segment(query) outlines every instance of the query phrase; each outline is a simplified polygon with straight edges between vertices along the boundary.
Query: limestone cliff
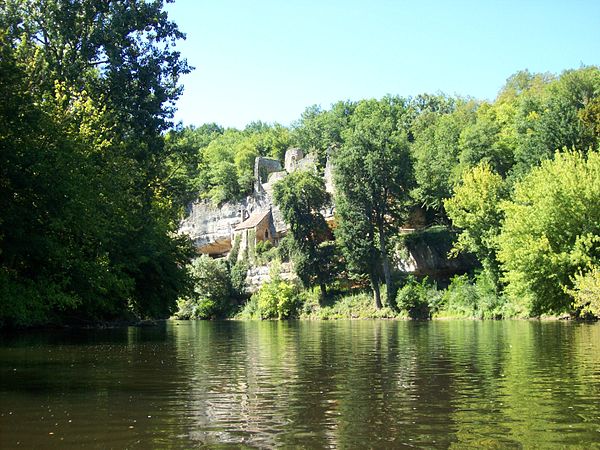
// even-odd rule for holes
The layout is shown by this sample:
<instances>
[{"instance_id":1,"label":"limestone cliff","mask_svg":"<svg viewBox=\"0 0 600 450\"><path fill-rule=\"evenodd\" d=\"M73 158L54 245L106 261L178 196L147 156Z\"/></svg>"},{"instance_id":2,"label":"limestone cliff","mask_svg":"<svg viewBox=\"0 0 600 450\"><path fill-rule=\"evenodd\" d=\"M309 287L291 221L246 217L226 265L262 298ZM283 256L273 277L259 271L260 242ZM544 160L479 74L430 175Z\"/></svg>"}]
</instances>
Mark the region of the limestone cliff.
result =
<instances>
[{"instance_id":1,"label":"limestone cliff","mask_svg":"<svg viewBox=\"0 0 600 450\"><path fill-rule=\"evenodd\" d=\"M273 201L273 185L295 170L310 170L315 168L315 158L310 155L305 157L300 149L289 149L286 153L285 171L279 161L270 158L260 157L256 158L254 172L255 179L254 192L250 195L238 201L224 203L218 206L213 204L208 200L198 200L189 205L186 216L180 224L179 232L190 236L199 252L217 257L225 255L231 250L235 228L254 213L271 210L273 223L277 240L287 232L287 226L284 221L281 213ZM332 189L331 167L328 163L325 172L325 181L328 189ZM333 216L333 207L324 212L327 219Z\"/></svg>"},{"instance_id":2,"label":"limestone cliff","mask_svg":"<svg viewBox=\"0 0 600 450\"><path fill-rule=\"evenodd\" d=\"M438 279L447 279L456 274L466 273L478 267L478 263L475 257L471 255L462 255L452 258L448 256L456 238L455 234L444 227L433 227L402 235L402 250L395 259L398 270L418 275L427 276Z\"/></svg>"}]
</instances>

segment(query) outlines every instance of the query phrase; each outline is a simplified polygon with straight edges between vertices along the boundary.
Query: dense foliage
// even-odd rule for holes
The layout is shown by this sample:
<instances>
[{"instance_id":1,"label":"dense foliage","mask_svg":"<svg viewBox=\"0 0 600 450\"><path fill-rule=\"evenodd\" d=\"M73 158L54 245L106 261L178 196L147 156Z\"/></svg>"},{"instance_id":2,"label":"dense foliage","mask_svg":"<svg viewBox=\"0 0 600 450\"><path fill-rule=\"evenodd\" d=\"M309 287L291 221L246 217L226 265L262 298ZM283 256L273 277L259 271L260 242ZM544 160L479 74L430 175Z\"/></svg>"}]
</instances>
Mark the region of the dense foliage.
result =
<instances>
[{"instance_id":1,"label":"dense foliage","mask_svg":"<svg viewBox=\"0 0 600 450\"><path fill-rule=\"evenodd\" d=\"M572 279L579 271L586 270L600 261L600 153L590 152L587 156L576 152L556 153L554 159L545 161L538 167L533 169L523 180L516 184L512 198L502 206L506 216L499 239L499 258L503 268L507 293L527 311L536 314L547 312L558 313L568 310L572 300L565 290L572 288Z\"/></svg>"},{"instance_id":2,"label":"dense foliage","mask_svg":"<svg viewBox=\"0 0 600 450\"><path fill-rule=\"evenodd\" d=\"M169 126L173 103L180 94L179 77L190 69L172 45L183 36L162 10L162 2L39 0L5 0L0 11L0 212L0 325L19 325L106 320L130 314L140 317L165 317L173 312L177 297L186 289L187 275L183 267L191 252L186 240L175 236L177 216L167 182L167 154L162 134Z\"/></svg>"},{"instance_id":3,"label":"dense foliage","mask_svg":"<svg viewBox=\"0 0 600 450\"><path fill-rule=\"evenodd\" d=\"M326 191L323 178L311 171L296 171L286 177L275 185L274 192L274 200L279 207L287 224L289 224L292 242L291 255L295 266L295 270L301 280L306 287L319 286L323 299L326 295L326 285L331 282L336 274L336 263L331 233L321 212L330 202L329 195Z\"/></svg>"},{"instance_id":4,"label":"dense foliage","mask_svg":"<svg viewBox=\"0 0 600 450\"><path fill-rule=\"evenodd\" d=\"M592 66L566 71L558 76L523 71L511 76L494 101L484 102L439 94L339 102L327 109L311 105L291 127L254 121L243 130L225 129L217 124L172 128L173 107L181 92L179 77L191 70L173 46L183 35L163 10L163 1L96 0L3 0L0 17L0 326L93 322L128 317L166 317L173 313L178 298L181 316L210 318L231 315L240 301L248 296L244 280L251 265L268 263L280 257L291 259L305 291L276 277L249 302L262 318L308 315L317 310L335 316L353 306L363 311L365 295L352 292L370 287L374 300L368 315L388 317L403 314L421 318L441 312L487 318L518 315L598 313L596 296L600 261L600 69ZM192 245L177 233L177 224L190 202L199 197L219 204L240 199L253 191L255 161L258 156L283 162L285 151L293 145L314 156L315 172L295 172L274 186L274 198L291 230L278 249L251 242L245 254L239 256L239 243L226 263L200 258L191 263ZM452 252L473 254L481 270L441 281L449 287L441 294L435 283L402 277L393 265L403 251L401 232L434 225L446 227L458 236ZM335 194L330 200L321 177L328 161L333 167ZM320 211L332 200L337 210L332 231ZM327 301L350 293L337 309ZM320 302L313 303L312 287L320 287Z\"/></svg>"},{"instance_id":5,"label":"dense foliage","mask_svg":"<svg viewBox=\"0 0 600 450\"><path fill-rule=\"evenodd\" d=\"M407 109L406 102L401 99L387 97L379 101L372 100L362 102L357 106L343 135L344 144L334 157L336 196L336 202L339 219L336 235L345 257L349 269L356 274L369 277L377 308L382 306L380 291L380 273L382 269L390 303L393 307L394 296L389 257L389 234L399 227L408 210L409 191L412 187L412 164L406 134L399 125Z\"/></svg>"},{"instance_id":6,"label":"dense foliage","mask_svg":"<svg viewBox=\"0 0 600 450\"><path fill-rule=\"evenodd\" d=\"M349 293L348 288L372 288L375 309L386 316L399 314L385 308L398 308L409 316L426 317L431 314L485 318L594 312L594 302L589 299L598 262L597 187L595 168L599 140L600 70L596 67L584 67L557 75L520 72L510 77L493 103L441 95L422 95L412 98L392 97L337 103L327 109L311 105L290 129L262 124L242 131L210 128L214 133L208 141L198 138L207 131L184 129L177 133L198 135L192 184L204 196L219 202L238 198L251 190L250 166L255 156L272 156L283 162L283 150L291 144L315 155L317 175L321 175L327 159L333 164L336 215L332 241L319 211L324 202L322 182L314 173L292 174L276 185L275 197L290 228L290 236L281 242L277 254L292 261L305 288L329 285L334 299ZM463 255L462 261L478 260L481 269L440 282L449 287L441 293L434 283L402 278L394 265L408 250L400 229L435 225L450 228L449 236L457 236L450 256ZM252 144L261 132L280 137L270 149ZM310 311L331 311L323 294L320 304L304 303ZM173 142L192 142L188 136Z\"/></svg>"},{"instance_id":7,"label":"dense foliage","mask_svg":"<svg viewBox=\"0 0 600 450\"><path fill-rule=\"evenodd\" d=\"M204 255L193 260L188 268L194 283L194 289L190 294L178 301L179 310L177 316L183 319L213 319L226 316L231 310L234 298L234 290L230 273L226 263Z\"/></svg>"}]
</instances>

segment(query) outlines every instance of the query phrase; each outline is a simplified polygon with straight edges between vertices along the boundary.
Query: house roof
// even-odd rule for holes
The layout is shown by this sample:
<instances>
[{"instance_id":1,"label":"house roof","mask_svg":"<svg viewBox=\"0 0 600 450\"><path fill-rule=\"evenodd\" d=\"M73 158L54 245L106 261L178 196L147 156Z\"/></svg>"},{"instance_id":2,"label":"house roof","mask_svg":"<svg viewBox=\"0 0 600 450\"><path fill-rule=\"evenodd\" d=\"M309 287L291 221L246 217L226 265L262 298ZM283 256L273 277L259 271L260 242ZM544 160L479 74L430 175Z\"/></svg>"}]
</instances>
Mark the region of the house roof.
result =
<instances>
[{"instance_id":1,"label":"house roof","mask_svg":"<svg viewBox=\"0 0 600 450\"><path fill-rule=\"evenodd\" d=\"M266 211L261 211L251 214L249 218L239 224L235 227L235 231L238 231L255 227L272 211L268 210Z\"/></svg>"}]
</instances>

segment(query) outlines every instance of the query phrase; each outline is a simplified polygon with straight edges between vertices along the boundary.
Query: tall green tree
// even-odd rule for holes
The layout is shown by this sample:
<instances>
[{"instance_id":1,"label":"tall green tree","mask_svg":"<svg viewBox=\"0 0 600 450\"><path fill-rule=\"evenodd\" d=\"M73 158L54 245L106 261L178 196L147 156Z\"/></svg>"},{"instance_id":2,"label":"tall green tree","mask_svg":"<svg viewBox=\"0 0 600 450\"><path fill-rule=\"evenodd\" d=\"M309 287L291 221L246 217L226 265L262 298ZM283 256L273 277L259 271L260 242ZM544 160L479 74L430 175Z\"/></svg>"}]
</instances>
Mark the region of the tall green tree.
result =
<instances>
[{"instance_id":1,"label":"tall green tree","mask_svg":"<svg viewBox=\"0 0 600 450\"><path fill-rule=\"evenodd\" d=\"M86 1L47 0L43 1L5 0L0 11L3 63L2 89L9 100L2 114L2 160L0 195L8 209L1 225L0 270L12 288L2 291L3 301L18 303L24 298L35 299L39 307L35 321L26 314L27 309L15 304L5 322L16 324L44 323L49 321L106 319L132 312L141 316L165 316L171 312L187 278L183 266L190 248L184 239L175 237L177 215L165 181L168 169L162 134L169 126L173 103L180 93L179 76L190 69L171 45L183 36L162 10L162 2ZM28 295L14 296L15 289Z\"/></svg>"},{"instance_id":2,"label":"tall green tree","mask_svg":"<svg viewBox=\"0 0 600 450\"><path fill-rule=\"evenodd\" d=\"M197 198L200 190L200 171L205 165L203 157L203 150L214 140L223 134L224 128L212 122L199 127L189 126L185 127L181 126L169 131L165 137L165 149L167 153L165 187L171 194L176 205L179 205L182 211L192 201Z\"/></svg>"},{"instance_id":3,"label":"tall green tree","mask_svg":"<svg viewBox=\"0 0 600 450\"><path fill-rule=\"evenodd\" d=\"M460 177L459 163L460 159L460 135L467 126L475 121L475 112L477 105L472 102L465 103L463 102L450 114L427 111L414 122L413 131L415 141L411 148L415 160L414 167L415 178L417 183L413 195L416 201L425 208L434 212L438 218L444 218L443 201L451 196L453 187Z\"/></svg>"},{"instance_id":4,"label":"tall green tree","mask_svg":"<svg viewBox=\"0 0 600 450\"><path fill-rule=\"evenodd\" d=\"M292 143L307 152L312 152L316 153L320 164L324 167L327 156L327 152L334 152L342 145L343 139L342 135L344 131L348 126L349 120L356 106L354 102L347 101L334 103L329 110L323 110L320 106L316 105L310 106L303 112L300 120L294 124L292 134Z\"/></svg>"},{"instance_id":5,"label":"tall green tree","mask_svg":"<svg viewBox=\"0 0 600 450\"><path fill-rule=\"evenodd\" d=\"M499 174L495 173L488 163L483 163L465 172L460 183L454 189L454 196L444 201L444 205L453 226L461 230L453 249L454 253L467 252L475 254L478 259L491 277L497 289L499 289L499 279L500 275L497 255L498 249L498 240L504 215L501 204L508 196L508 190L505 182Z\"/></svg>"},{"instance_id":6,"label":"tall green tree","mask_svg":"<svg viewBox=\"0 0 600 450\"><path fill-rule=\"evenodd\" d=\"M331 199L325 189L324 179L311 171L295 171L282 180L276 183L273 192L275 202L279 207L285 220L289 225L294 244L293 260L296 272L305 286L310 287L316 285L320 287L322 299L326 297L326 285L333 280L335 273L335 264L331 234L321 211L329 204Z\"/></svg>"},{"instance_id":7,"label":"tall green tree","mask_svg":"<svg viewBox=\"0 0 600 450\"><path fill-rule=\"evenodd\" d=\"M406 134L397 127L406 109L406 102L399 98L386 97L380 100L367 100L359 103L350 120L350 127L344 134L344 144L334 157L334 177L336 193L336 204L339 222L336 234L350 270L358 274L369 276L376 306L382 308L380 290L380 274L383 270L389 304L394 306L395 294L391 276L388 245L389 237L401 224L408 210L410 190L413 186L412 163Z\"/></svg>"},{"instance_id":8,"label":"tall green tree","mask_svg":"<svg viewBox=\"0 0 600 450\"><path fill-rule=\"evenodd\" d=\"M506 292L527 314L560 313L570 310L572 300L566 292L573 287L573 277L578 273L600 263L600 155L596 152L585 154L576 152L556 153L554 159L545 161L516 185L512 199L503 205L505 219L499 239L499 249L498 256L505 274Z\"/></svg>"}]
</instances>

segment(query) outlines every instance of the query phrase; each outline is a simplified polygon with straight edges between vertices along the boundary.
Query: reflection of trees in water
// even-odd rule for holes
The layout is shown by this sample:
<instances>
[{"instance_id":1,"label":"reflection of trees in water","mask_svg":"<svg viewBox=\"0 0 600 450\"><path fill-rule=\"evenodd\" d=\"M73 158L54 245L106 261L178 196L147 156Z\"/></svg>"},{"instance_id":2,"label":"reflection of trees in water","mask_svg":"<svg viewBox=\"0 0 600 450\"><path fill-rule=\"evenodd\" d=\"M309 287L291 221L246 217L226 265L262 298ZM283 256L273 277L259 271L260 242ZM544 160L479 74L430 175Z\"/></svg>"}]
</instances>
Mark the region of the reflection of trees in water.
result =
<instances>
[{"instance_id":1,"label":"reflection of trees in water","mask_svg":"<svg viewBox=\"0 0 600 450\"><path fill-rule=\"evenodd\" d=\"M591 399L598 398L600 384L598 351L600 327L557 323L510 321L495 322L457 321L423 323L395 321L341 321L337 322L247 322L197 323L192 338L178 343L177 352L182 353L189 382L187 415L190 419L190 435L193 440L208 444L235 443L272 447L384 447L410 445L430 447L567 445L582 437L593 443L600 416L599 408ZM569 434L568 425L575 426L577 434Z\"/></svg>"}]
</instances>

